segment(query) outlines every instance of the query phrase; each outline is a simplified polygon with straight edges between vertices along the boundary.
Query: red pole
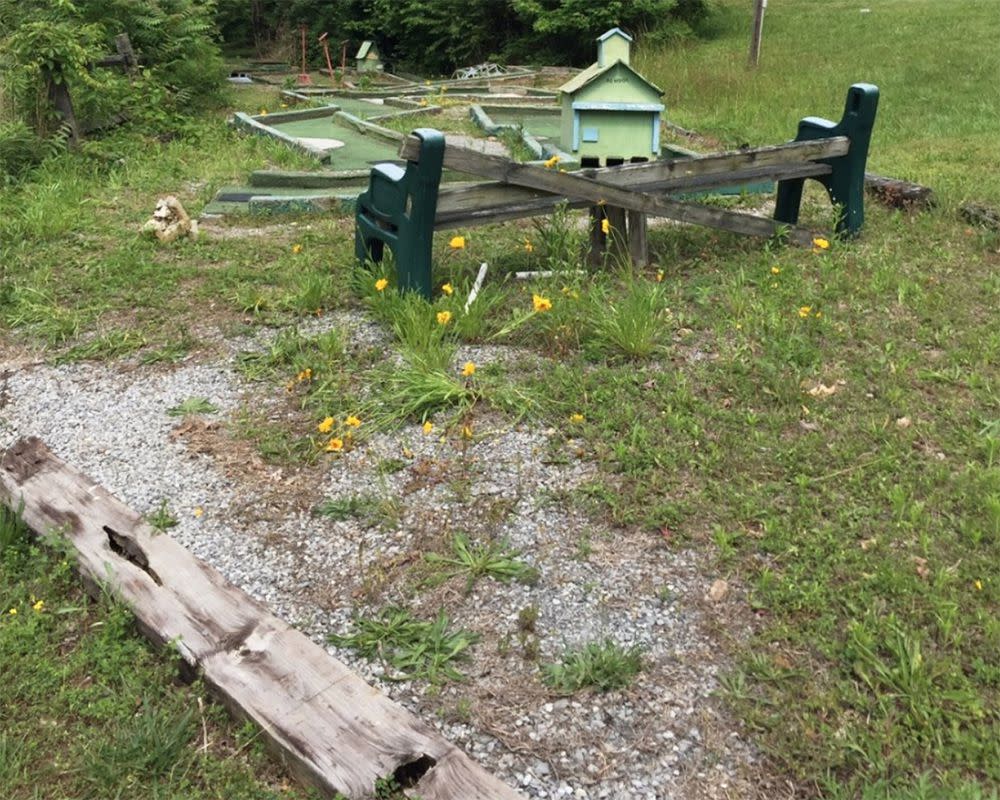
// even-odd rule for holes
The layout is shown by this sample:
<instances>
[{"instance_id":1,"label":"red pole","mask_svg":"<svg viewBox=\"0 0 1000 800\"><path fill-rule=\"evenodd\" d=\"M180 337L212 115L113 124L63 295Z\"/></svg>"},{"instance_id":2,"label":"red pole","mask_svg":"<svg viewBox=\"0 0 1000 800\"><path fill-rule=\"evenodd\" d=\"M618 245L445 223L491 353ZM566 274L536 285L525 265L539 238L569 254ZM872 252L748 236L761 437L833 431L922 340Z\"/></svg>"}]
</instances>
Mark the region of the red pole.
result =
<instances>
[{"instance_id":1,"label":"red pole","mask_svg":"<svg viewBox=\"0 0 1000 800\"><path fill-rule=\"evenodd\" d=\"M327 42L328 33L324 32L319 38L319 40L322 44L330 77L334 78L334 71L331 60L328 41Z\"/></svg>"}]
</instances>

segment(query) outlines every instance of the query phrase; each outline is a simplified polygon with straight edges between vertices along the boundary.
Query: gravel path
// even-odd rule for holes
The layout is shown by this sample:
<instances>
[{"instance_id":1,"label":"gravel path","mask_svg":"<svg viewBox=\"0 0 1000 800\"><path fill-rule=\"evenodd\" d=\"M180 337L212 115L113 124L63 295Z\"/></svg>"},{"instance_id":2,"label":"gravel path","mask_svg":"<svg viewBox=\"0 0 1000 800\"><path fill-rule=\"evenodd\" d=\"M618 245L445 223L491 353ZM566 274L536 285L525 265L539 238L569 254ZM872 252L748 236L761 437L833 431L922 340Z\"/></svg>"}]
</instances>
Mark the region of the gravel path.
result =
<instances>
[{"instance_id":1,"label":"gravel path","mask_svg":"<svg viewBox=\"0 0 1000 800\"><path fill-rule=\"evenodd\" d=\"M726 604L705 600L712 581L692 554L669 549L648 534L607 529L564 501L567 490L596 475L571 441L554 443L555 432L523 426L508 430L477 419L477 438L468 445L424 433L419 426L368 438L360 446L315 468L290 471L264 465L243 442L231 438L226 424L239 409L278 401L274 388L246 384L233 369L232 354L245 340L213 362L183 364L168 371L125 364L7 365L10 370L0 401L0 445L29 434L39 435L60 457L87 473L141 513L154 512L164 500L180 522L169 534L321 644L329 633L347 633L353 611L401 602L428 618L443 606L457 623L483 636L463 670L468 680L431 691L424 684L384 681L382 667L329 645L329 650L531 798L674 799L782 796L712 698L726 662L710 631L727 620ZM412 571L428 549L439 549L459 530L479 539L505 540L541 573L534 586L481 579L469 593L459 578L433 589L415 590ZM543 686L527 638L542 662L556 659L566 646L607 638L645 650L646 669L626 691L560 697ZM399 510L398 525L379 525L315 516L311 510L322 498L374 495ZM200 420L180 420L166 411L188 397L206 397L219 411ZM519 614L537 608L536 632L528 639L519 628ZM349 333L378 343L381 333L374 325L353 325ZM387 460L399 462L400 470L386 474Z\"/></svg>"}]
</instances>

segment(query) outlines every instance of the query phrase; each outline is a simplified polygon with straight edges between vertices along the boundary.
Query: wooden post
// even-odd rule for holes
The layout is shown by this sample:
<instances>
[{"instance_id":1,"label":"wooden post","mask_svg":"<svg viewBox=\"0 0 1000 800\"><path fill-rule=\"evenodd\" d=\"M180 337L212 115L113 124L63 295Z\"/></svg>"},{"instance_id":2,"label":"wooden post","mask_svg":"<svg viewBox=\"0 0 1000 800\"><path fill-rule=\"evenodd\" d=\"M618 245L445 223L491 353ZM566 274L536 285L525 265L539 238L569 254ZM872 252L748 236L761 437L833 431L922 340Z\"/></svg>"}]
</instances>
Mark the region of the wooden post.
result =
<instances>
[{"instance_id":1,"label":"wooden post","mask_svg":"<svg viewBox=\"0 0 1000 800\"><path fill-rule=\"evenodd\" d=\"M68 126L67 146L74 148L79 145L80 132L74 111L71 96L63 75L57 66L54 70L43 70L43 75L47 88L47 94L50 102L63 124Z\"/></svg>"},{"instance_id":2,"label":"wooden post","mask_svg":"<svg viewBox=\"0 0 1000 800\"><path fill-rule=\"evenodd\" d=\"M602 266L604 260L606 241L602 228L602 221L606 219L604 206L592 205L589 209L589 238L590 244L587 256L587 265L593 268Z\"/></svg>"},{"instance_id":3,"label":"wooden post","mask_svg":"<svg viewBox=\"0 0 1000 800\"><path fill-rule=\"evenodd\" d=\"M649 257L647 235L647 216L641 212L627 211L628 238L629 252L632 263L638 266L645 266L649 264Z\"/></svg>"},{"instance_id":4,"label":"wooden post","mask_svg":"<svg viewBox=\"0 0 1000 800\"><path fill-rule=\"evenodd\" d=\"M757 67L759 63L760 53L762 38L762 31L764 15L767 4L767 0L754 0L754 14L751 43L749 57L749 65L753 68Z\"/></svg>"},{"instance_id":5,"label":"wooden post","mask_svg":"<svg viewBox=\"0 0 1000 800\"><path fill-rule=\"evenodd\" d=\"M134 72L138 64L130 39L127 33L123 33L115 36L115 44L117 52L122 59L123 70L128 73Z\"/></svg>"}]
</instances>

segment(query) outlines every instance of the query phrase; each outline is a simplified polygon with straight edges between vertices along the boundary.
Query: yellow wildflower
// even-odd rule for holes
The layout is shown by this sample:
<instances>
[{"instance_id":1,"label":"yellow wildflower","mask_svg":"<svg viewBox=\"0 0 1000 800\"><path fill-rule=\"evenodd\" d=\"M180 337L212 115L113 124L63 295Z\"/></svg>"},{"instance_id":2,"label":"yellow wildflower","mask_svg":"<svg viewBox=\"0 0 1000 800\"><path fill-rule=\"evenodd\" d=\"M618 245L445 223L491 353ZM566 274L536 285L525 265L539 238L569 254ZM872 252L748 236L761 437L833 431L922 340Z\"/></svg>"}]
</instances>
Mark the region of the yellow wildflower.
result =
<instances>
[{"instance_id":1,"label":"yellow wildflower","mask_svg":"<svg viewBox=\"0 0 1000 800\"><path fill-rule=\"evenodd\" d=\"M577 424L584 422L585 418L583 414L577 412L570 415L570 422Z\"/></svg>"},{"instance_id":2,"label":"yellow wildflower","mask_svg":"<svg viewBox=\"0 0 1000 800\"><path fill-rule=\"evenodd\" d=\"M294 254L298 254L302 251L303 247L301 244L296 243L292 247L292 253Z\"/></svg>"},{"instance_id":3,"label":"yellow wildflower","mask_svg":"<svg viewBox=\"0 0 1000 800\"><path fill-rule=\"evenodd\" d=\"M349 415L345 420L345 425L355 428L359 427L361 424L361 419L354 415Z\"/></svg>"},{"instance_id":4,"label":"yellow wildflower","mask_svg":"<svg viewBox=\"0 0 1000 800\"><path fill-rule=\"evenodd\" d=\"M461 373L463 377L470 377L475 373L476 369L476 365L471 361L467 361L463 367Z\"/></svg>"},{"instance_id":5,"label":"yellow wildflower","mask_svg":"<svg viewBox=\"0 0 1000 800\"><path fill-rule=\"evenodd\" d=\"M466 240L464 236L456 236L451 238L449 242L449 246L453 249L464 249L466 245Z\"/></svg>"},{"instance_id":6,"label":"yellow wildflower","mask_svg":"<svg viewBox=\"0 0 1000 800\"><path fill-rule=\"evenodd\" d=\"M524 248L527 253L533 252L534 248L532 243L527 237L524 241Z\"/></svg>"},{"instance_id":7,"label":"yellow wildflower","mask_svg":"<svg viewBox=\"0 0 1000 800\"><path fill-rule=\"evenodd\" d=\"M334 417L326 416L317 426L318 432L323 433L329 433L333 427L335 423Z\"/></svg>"},{"instance_id":8,"label":"yellow wildflower","mask_svg":"<svg viewBox=\"0 0 1000 800\"><path fill-rule=\"evenodd\" d=\"M263 116L267 116L268 112L266 108L261 108L259 114L259 115Z\"/></svg>"},{"instance_id":9,"label":"yellow wildflower","mask_svg":"<svg viewBox=\"0 0 1000 800\"><path fill-rule=\"evenodd\" d=\"M662 270L658 270L656 274L656 282L662 282L664 278L664 271Z\"/></svg>"},{"instance_id":10,"label":"yellow wildflower","mask_svg":"<svg viewBox=\"0 0 1000 800\"><path fill-rule=\"evenodd\" d=\"M288 108L288 104L286 103L281 103L280 106L280 108Z\"/></svg>"},{"instance_id":11,"label":"yellow wildflower","mask_svg":"<svg viewBox=\"0 0 1000 800\"><path fill-rule=\"evenodd\" d=\"M422 429L424 434L427 435L431 434L434 428L434 426L432 422L428 420L423 423Z\"/></svg>"},{"instance_id":12,"label":"yellow wildflower","mask_svg":"<svg viewBox=\"0 0 1000 800\"><path fill-rule=\"evenodd\" d=\"M12 616L16 616L18 612L17 608L13 607L9 609L8 614Z\"/></svg>"},{"instance_id":13,"label":"yellow wildflower","mask_svg":"<svg viewBox=\"0 0 1000 800\"><path fill-rule=\"evenodd\" d=\"M816 319L822 318L822 316L823 316L821 311L816 311L814 315Z\"/></svg>"},{"instance_id":14,"label":"yellow wildflower","mask_svg":"<svg viewBox=\"0 0 1000 800\"><path fill-rule=\"evenodd\" d=\"M552 302L547 298L537 294L533 294L533 304L535 312L544 312L552 309Z\"/></svg>"},{"instance_id":15,"label":"yellow wildflower","mask_svg":"<svg viewBox=\"0 0 1000 800\"><path fill-rule=\"evenodd\" d=\"M453 295L454 291L453 287L450 283L446 283L441 286L441 290L445 295L449 296Z\"/></svg>"},{"instance_id":16,"label":"yellow wildflower","mask_svg":"<svg viewBox=\"0 0 1000 800\"><path fill-rule=\"evenodd\" d=\"M462 427L461 434L463 438L467 439L471 439L473 436L473 430L471 425L467 424Z\"/></svg>"},{"instance_id":17,"label":"yellow wildflower","mask_svg":"<svg viewBox=\"0 0 1000 800\"><path fill-rule=\"evenodd\" d=\"M389 283L387 279L383 277L378 279L374 284L376 291L381 292L385 290Z\"/></svg>"},{"instance_id":18,"label":"yellow wildflower","mask_svg":"<svg viewBox=\"0 0 1000 800\"><path fill-rule=\"evenodd\" d=\"M45 604L44 600L39 599L34 603L32 607L35 612L41 612L44 608Z\"/></svg>"},{"instance_id":19,"label":"yellow wildflower","mask_svg":"<svg viewBox=\"0 0 1000 800\"><path fill-rule=\"evenodd\" d=\"M798 309L798 313L801 318L807 318L810 314L812 310L811 306L803 306Z\"/></svg>"},{"instance_id":20,"label":"yellow wildflower","mask_svg":"<svg viewBox=\"0 0 1000 800\"><path fill-rule=\"evenodd\" d=\"M439 325L447 325L450 321L452 317L452 313L446 310L442 311L436 313L436 318Z\"/></svg>"},{"instance_id":21,"label":"yellow wildflower","mask_svg":"<svg viewBox=\"0 0 1000 800\"><path fill-rule=\"evenodd\" d=\"M781 271L780 267L776 266L772 266L770 272L774 275L779 275Z\"/></svg>"},{"instance_id":22,"label":"yellow wildflower","mask_svg":"<svg viewBox=\"0 0 1000 800\"><path fill-rule=\"evenodd\" d=\"M312 372L311 368L305 368L297 374L297 380L301 382L301 381L310 380L312 376Z\"/></svg>"},{"instance_id":23,"label":"yellow wildflower","mask_svg":"<svg viewBox=\"0 0 1000 800\"><path fill-rule=\"evenodd\" d=\"M606 235L610 233L611 227L610 221L605 217L601 222L601 227L602 233Z\"/></svg>"},{"instance_id":24,"label":"yellow wildflower","mask_svg":"<svg viewBox=\"0 0 1000 800\"><path fill-rule=\"evenodd\" d=\"M294 388L295 382L290 380L286 384L286 392L290 393L293 392Z\"/></svg>"},{"instance_id":25,"label":"yellow wildflower","mask_svg":"<svg viewBox=\"0 0 1000 800\"><path fill-rule=\"evenodd\" d=\"M829 241L826 239L821 237L813 238L813 243L815 251L825 250L829 249L830 245Z\"/></svg>"},{"instance_id":26,"label":"yellow wildflower","mask_svg":"<svg viewBox=\"0 0 1000 800\"><path fill-rule=\"evenodd\" d=\"M560 159L559 155L553 155L548 159L543 162L544 167L550 169L554 167L559 163Z\"/></svg>"},{"instance_id":27,"label":"yellow wildflower","mask_svg":"<svg viewBox=\"0 0 1000 800\"><path fill-rule=\"evenodd\" d=\"M329 440L325 448L326 451L332 452L341 451L343 448L343 440L339 438L335 437Z\"/></svg>"},{"instance_id":28,"label":"yellow wildflower","mask_svg":"<svg viewBox=\"0 0 1000 800\"><path fill-rule=\"evenodd\" d=\"M974 585L977 591L981 591L982 589L982 581L978 579L974 581Z\"/></svg>"},{"instance_id":29,"label":"yellow wildflower","mask_svg":"<svg viewBox=\"0 0 1000 800\"><path fill-rule=\"evenodd\" d=\"M198 506L193 509L193 514L196 518L200 518L204 513L202 506Z\"/></svg>"}]
</instances>

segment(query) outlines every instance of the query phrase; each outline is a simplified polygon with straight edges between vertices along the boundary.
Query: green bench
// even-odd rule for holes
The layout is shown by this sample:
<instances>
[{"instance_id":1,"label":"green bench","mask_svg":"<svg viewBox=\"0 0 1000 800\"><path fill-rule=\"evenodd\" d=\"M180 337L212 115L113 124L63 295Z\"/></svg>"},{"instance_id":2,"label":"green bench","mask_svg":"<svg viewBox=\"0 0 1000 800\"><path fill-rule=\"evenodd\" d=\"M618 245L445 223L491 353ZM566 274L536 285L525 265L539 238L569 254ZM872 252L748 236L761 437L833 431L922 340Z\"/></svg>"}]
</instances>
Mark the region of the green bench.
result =
<instances>
[{"instance_id":1,"label":"green bench","mask_svg":"<svg viewBox=\"0 0 1000 800\"><path fill-rule=\"evenodd\" d=\"M420 161L407 161L405 168L391 163L376 164L372 169L368 189L356 199L355 256L361 261L382 262L385 246L389 247L394 256L399 290L418 292L428 299L432 294L432 248L438 193L444 157L445 141L443 134L433 129L421 128L412 133L420 140Z\"/></svg>"},{"instance_id":2,"label":"green bench","mask_svg":"<svg viewBox=\"0 0 1000 800\"><path fill-rule=\"evenodd\" d=\"M613 208L629 210L645 247L645 218L647 214L739 233L764 236L783 235L788 241L809 246L814 234L797 226L805 179L819 180L838 210L836 232L844 237L856 236L863 226L865 169L879 97L878 87L860 82L849 87L843 118L837 123L811 116L800 120L796 140L782 145L567 173L460 148L445 148L444 135L432 129L419 129L401 145L407 165L377 164L371 171L369 187L356 201L356 252L358 260L382 261L385 245L394 253L399 289L417 292L429 300L432 293L432 242L435 229L460 227L545 214L567 199L572 207L592 206L597 222ZM776 208L772 219L670 199L670 195L735 185L749 179L769 179L777 182ZM496 182L438 191L443 165Z\"/></svg>"},{"instance_id":3,"label":"green bench","mask_svg":"<svg viewBox=\"0 0 1000 800\"><path fill-rule=\"evenodd\" d=\"M829 174L812 177L824 185L833 204L840 207L841 212L836 225L837 234L854 237L860 233L864 220L864 195L865 167L879 99L879 89L872 84L858 83L851 86L848 92L844 113L839 123L816 117L806 117L800 121L795 141L812 141L842 136L850 139L850 149L845 155L817 160L816 164L827 164L832 168ZM798 178L778 182L774 219L794 225L798 220L805 178Z\"/></svg>"}]
</instances>

